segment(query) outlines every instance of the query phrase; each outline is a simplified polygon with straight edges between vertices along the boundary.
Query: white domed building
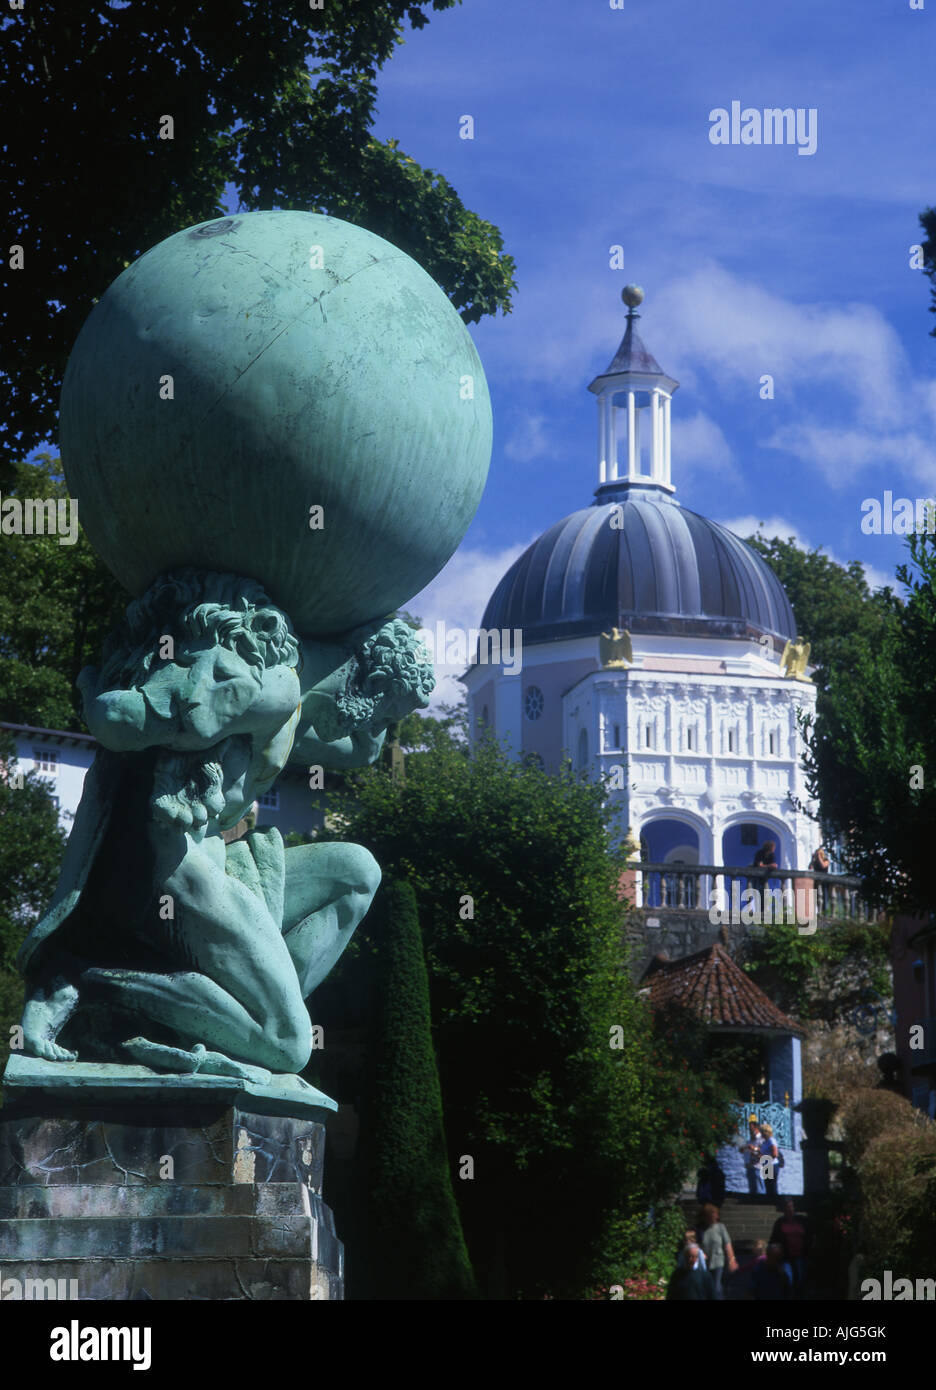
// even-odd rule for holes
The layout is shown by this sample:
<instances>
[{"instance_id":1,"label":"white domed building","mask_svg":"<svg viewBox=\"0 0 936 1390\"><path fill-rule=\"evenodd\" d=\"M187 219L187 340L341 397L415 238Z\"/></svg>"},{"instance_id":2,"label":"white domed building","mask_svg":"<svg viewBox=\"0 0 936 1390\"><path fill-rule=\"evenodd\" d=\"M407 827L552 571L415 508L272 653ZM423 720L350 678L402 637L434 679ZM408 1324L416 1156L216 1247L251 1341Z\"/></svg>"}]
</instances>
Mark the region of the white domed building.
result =
<instances>
[{"instance_id":1,"label":"white domed building","mask_svg":"<svg viewBox=\"0 0 936 1390\"><path fill-rule=\"evenodd\" d=\"M780 872L767 882L800 912L805 891L811 911L814 889L795 875L809 864L818 838L803 772L799 715L813 711L816 698L788 597L771 569L754 550L721 525L690 510L677 500L671 472L671 402L678 383L664 372L637 334L639 290L629 286L622 295L629 307L624 337L608 368L589 385L598 406L598 483L592 503L556 522L509 568L487 604L475 659L464 675L472 740L488 727L513 755L555 772L566 757L585 774L607 779L621 834L639 838L641 864L658 866L625 876L628 897L644 910L631 966L642 977L651 1005L677 997L718 1033L760 1038L760 1059L746 1097L737 1099L739 1138L717 1151L730 1193L748 1191L750 1176L739 1151L753 1103L762 1123L769 1118L786 1165L780 1192L803 1192L802 1130L795 1107L802 1097L800 1028L774 1005L732 959L727 947L748 929L743 916L717 922L708 907L730 907L729 882L763 888L766 875L725 875L722 868L751 866L758 848L772 840Z\"/></svg>"},{"instance_id":2,"label":"white domed building","mask_svg":"<svg viewBox=\"0 0 936 1390\"><path fill-rule=\"evenodd\" d=\"M592 503L553 524L507 571L486 607L477 657L464 676L471 730L487 725L521 757L555 771L565 755L578 767L609 778L620 809L619 824L641 839L644 859L658 863L745 865L765 840L774 840L782 869L806 867L816 844L816 827L800 807L807 803L798 715L814 708L815 690L807 679L792 679L780 666L785 647L797 639L794 615L781 583L759 555L726 528L680 505L671 476L671 401L678 384L662 370L637 333L639 293L628 288L627 331L609 367L590 384L598 405L598 483ZM486 662L486 632L518 632L523 654L517 670ZM624 635L616 642L601 639L615 629Z\"/></svg>"}]
</instances>

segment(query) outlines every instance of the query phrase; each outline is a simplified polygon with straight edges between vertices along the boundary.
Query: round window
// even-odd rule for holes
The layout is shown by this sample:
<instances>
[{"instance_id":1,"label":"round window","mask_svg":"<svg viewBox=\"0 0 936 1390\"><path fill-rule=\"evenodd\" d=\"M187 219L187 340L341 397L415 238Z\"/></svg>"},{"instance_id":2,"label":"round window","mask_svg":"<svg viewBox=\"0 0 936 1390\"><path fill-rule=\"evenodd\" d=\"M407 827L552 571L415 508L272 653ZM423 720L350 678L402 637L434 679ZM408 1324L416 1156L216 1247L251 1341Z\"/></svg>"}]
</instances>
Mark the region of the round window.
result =
<instances>
[{"instance_id":1,"label":"round window","mask_svg":"<svg viewBox=\"0 0 936 1390\"><path fill-rule=\"evenodd\" d=\"M540 688L536 686L529 686L525 692L524 703L525 715L530 721L537 720L541 717L544 707L544 697Z\"/></svg>"}]
</instances>

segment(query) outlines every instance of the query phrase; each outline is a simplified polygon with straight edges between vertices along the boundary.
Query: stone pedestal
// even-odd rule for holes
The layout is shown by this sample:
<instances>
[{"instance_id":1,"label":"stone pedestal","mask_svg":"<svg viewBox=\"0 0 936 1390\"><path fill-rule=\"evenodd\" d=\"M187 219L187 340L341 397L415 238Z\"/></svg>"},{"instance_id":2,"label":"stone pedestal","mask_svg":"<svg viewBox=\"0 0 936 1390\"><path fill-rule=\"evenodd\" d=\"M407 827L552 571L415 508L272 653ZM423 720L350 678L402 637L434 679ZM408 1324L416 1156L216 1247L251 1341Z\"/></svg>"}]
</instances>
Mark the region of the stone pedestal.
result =
<instances>
[{"instance_id":1,"label":"stone pedestal","mask_svg":"<svg viewBox=\"0 0 936 1390\"><path fill-rule=\"evenodd\" d=\"M81 1300L287 1300L340 1299L343 1295L343 1248L335 1233L333 1216L321 1198L325 1129L317 1120L257 1113L231 1104L169 1106L59 1105L40 1115L21 1102L0 1111L0 1297L75 1297Z\"/></svg>"}]
</instances>

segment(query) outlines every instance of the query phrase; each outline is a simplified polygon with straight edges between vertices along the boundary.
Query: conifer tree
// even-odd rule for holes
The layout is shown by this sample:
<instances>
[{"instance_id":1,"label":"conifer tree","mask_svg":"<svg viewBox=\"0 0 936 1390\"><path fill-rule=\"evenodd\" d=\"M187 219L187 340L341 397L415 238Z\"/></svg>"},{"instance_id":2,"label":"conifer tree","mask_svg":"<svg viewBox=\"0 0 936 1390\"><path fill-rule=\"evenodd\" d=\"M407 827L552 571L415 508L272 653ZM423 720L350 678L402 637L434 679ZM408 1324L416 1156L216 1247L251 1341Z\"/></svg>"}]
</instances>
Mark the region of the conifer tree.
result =
<instances>
[{"instance_id":1,"label":"conifer tree","mask_svg":"<svg viewBox=\"0 0 936 1390\"><path fill-rule=\"evenodd\" d=\"M371 1060L368 1090L362 1120L362 1176L366 1194L366 1284L369 1297L403 1299L471 1299L477 1294L454 1195L444 1133L441 1093L431 1032L428 980L413 888L405 880L395 879L384 884L374 908L376 1006L369 1055Z\"/></svg>"}]
</instances>

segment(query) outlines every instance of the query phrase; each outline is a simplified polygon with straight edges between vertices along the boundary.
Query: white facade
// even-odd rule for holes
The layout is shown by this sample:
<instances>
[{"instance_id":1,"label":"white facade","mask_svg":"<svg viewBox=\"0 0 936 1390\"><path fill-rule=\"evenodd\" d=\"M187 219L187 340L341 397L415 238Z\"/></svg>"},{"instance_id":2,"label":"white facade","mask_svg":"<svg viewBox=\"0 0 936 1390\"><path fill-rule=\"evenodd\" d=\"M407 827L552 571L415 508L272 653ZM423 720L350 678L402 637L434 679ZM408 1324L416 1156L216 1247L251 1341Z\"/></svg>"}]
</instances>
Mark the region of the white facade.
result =
<instances>
[{"instance_id":1,"label":"white facade","mask_svg":"<svg viewBox=\"0 0 936 1390\"><path fill-rule=\"evenodd\" d=\"M718 638L634 637L632 666L624 670L600 668L597 638L579 638L526 649L521 673L506 675L502 668L475 666L465 675L471 728L481 717L481 691L495 736L507 740L514 758L532 753L554 768L563 754L576 766L608 781L610 802L619 808L618 826L639 836L660 817L687 825L686 847L695 845L697 863L722 864L724 833L734 825L755 823L774 834L784 868L806 868L817 843L816 825L799 805L811 809L802 764L804 748L797 715L815 709L815 687L781 675L778 654L758 644ZM558 700L561 712L561 745L550 759L537 736L551 700ZM532 689L543 693L539 717L528 718L524 696ZM569 685L563 682L563 673L589 659L592 669Z\"/></svg>"},{"instance_id":2,"label":"white facade","mask_svg":"<svg viewBox=\"0 0 936 1390\"><path fill-rule=\"evenodd\" d=\"M609 368L589 384L598 405L598 485L594 507L574 513L520 557L492 597L483 622L519 628L520 670L483 664L484 644L464 677L472 738L485 723L517 758L529 758L555 773L564 757L593 777L606 779L620 834L646 839L645 861L741 866L751 865L756 836L774 841L780 869L806 869L819 839L803 771L804 742L798 720L815 709L815 687L780 671L784 635L796 631L790 605L766 564L723 528L679 507L671 479L671 400L678 383L664 373L637 335L635 306L644 298L638 287L627 286L621 297L630 306L624 338ZM613 627L630 629L631 658L623 667L601 666L600 635ZM613 558L605 527L618 534Z\"/></svg>"},{"instance_id":3,"label":"white facade","mask_svg":"<svg viewBox=\"0 0 936 1390\"><path fill-rule=\"evenodd\" d=\"M4 723L1 726L13 734L16 746L17 766L25 773L33 773L47 783L58 810L60 826L69 831L81 797L85 776L91 765L98 745L90 735L22 726Z\"/></svg>"}]
</instances>

